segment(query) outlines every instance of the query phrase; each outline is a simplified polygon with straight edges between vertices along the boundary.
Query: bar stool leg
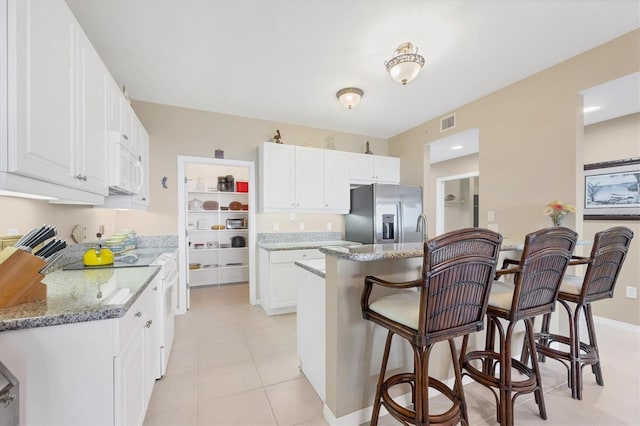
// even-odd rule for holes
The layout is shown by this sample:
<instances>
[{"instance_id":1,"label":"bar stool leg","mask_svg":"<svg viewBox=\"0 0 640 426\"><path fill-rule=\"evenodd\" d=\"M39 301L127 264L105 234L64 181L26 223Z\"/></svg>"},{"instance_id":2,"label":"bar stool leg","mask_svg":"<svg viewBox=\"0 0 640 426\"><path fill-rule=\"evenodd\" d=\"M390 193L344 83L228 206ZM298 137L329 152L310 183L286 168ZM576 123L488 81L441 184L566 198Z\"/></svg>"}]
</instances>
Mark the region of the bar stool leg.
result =
<instances>
[{"instance_id":1,"label":"bar stool leg","mask_svg":"<svg viewBox=\"0 0 640 426\"><path fill-rule=\"evenodd\" d=\"M379 413L381 405L381 394L389 355L392 339L394 333L389 330L387 337L381 365L380 373L378 379L374 404L371 418L370 423L371 426L376 426L378 422Z\"/></svg>"},{"instance_id":2,"label":"bar stool leg","mask_svg":"<svg viewBox=\"0 0 640 426\"><path fill-rule=\"evenodd\" d=\"M532 369L536 378L536 389L534 392L535 399L539 409L540 416L543 420L547 420L546 408L544 400L541 378L535 343L534 334L534 323L533 318L527 318L525 321L525 325L529 349L528 349L531 355Z\"/></svg>"},{"instance_id":3,"label":"bar stool leg","mask_svg":"<svg viewBox=\"0 0 640 426\"><path fill-rule=\"evenodd\" d=\"M462 423L466 426L469 424L466 401L463 388L461 370L461 363L458 357L456 357L456 351L454 339L449 339L449 347L450 349L455 378L454 389L456 394L460 399L460 407L462 419ZM469 336L465 335L465 339ZM465 352L461 351L461 355Z\"/></svg>"},{"instance_id":4,"label":"bar stool leg","mask_svg":"<svg viewBox=\"0 0 640 426\"><path fill-rule=\"evenodd\" d=\"M570 351L570 378L569 385L571 388L572 394L572 398L580 400L582 399L582 380L580 356L580 338L579 327L581 308L578 304L575 309L572 317L570 309L566 302L560 301L566 308L569 314L569 329Z\"/></svg>"},{"instance_id":5,"label":"bar stool leg","mask_svg":"<svg viewBox=\"0 0 640 426\"><path fill-rule=\"evenodd\" d=\"M594 348L597 358L597 362L591 366L593 372L596 377L596 381L599 386L604 386L602 371L601 367L599 354L599 350L596 337L591 306L591 304L587 302L584 306L585 315L590 344Z\"/></svg>"}]
</instances>

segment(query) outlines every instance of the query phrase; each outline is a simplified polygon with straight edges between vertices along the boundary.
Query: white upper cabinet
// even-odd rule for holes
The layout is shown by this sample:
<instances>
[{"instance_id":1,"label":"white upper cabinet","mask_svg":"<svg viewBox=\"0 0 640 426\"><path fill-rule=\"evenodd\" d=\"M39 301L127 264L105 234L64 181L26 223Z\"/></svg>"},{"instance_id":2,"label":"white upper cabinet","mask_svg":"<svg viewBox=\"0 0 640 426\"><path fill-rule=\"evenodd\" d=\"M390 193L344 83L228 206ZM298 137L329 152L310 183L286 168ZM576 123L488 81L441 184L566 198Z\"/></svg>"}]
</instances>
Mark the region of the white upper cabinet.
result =
<instances>
[{"instance_id":1,"label":"white upper cabinet","mask_svg":"<svg viewBox=\"0 0 640 426\"><path fill-rule=\"evenodd\" d=\"M264 212L283 210L291 210L295 208L295 146L265 142L260 146L259 153L259 181L261 188L259 195L260 197L260 207Z\"/></svg>"},{"instance_id":2,"label":"white upper cabinet","mask_svg":"<svg viewBox=\"0 0 640 426\"><path fill-rule=\"evenodd\" d=\"M400 182L400 158L365 154L350 153L350 179L351 183L358 184L382 183L397 184Z\"/></svg>"},{"instance_id":3,"label":"white upper cabinet","mask_svg":"<svg viewBox=\"0 0 640 426\"><path fill-rule=\"evenodd\" d=\"M107 150L106 105L107 85L109 78L108 71L86 36L82 31L78 31L78 91L78 100L76 104L76 126L77 130L76 150L76 164L74 168L76 175L80 177L78 186L84 190L103 195L108 195L106 160Z\"/></svg>"},{"instance_id":4,"label":"white upper cabinet","mask_svg":"<svg viewBox=\"0 0 640 426\"><path fill-rule=\"evenodd\" d=\"M324 150L324 211L328 213L348 214L350 209L350 160L349 153L340 151L330 150Z\"/></svg>"},{"instance_id":5,"label":"white upper cabinet","mask_svg":"<svg viewBox=\"0 0 640 426\"><path fill-rule=\"evenodd\" d=\"M260 202L261 210L265 212L284 211L319 212L323 210L324 162L324 154L322 149L266 142L261 145L259 154L260 164L259 168L261 189L260 194Z\"/></svg>"},{"instance_id":6,"label":"white upper cabinet","mask_svg":"<svg viewBox=\"0 0 640 426\"><path fill-rule=\"evenodd\" d=\"M148 136L128 103L113 81L102 61L63 0L0 0L0 27L5 29L0 35L0 184L2 190L54 197L60 202L102 204L108 192L107 173L107 130L115 126L123 134L136 132L136 143L141 144ZM136 144L134 152L137 156L141 150Z\"/></svg>"},{"instance_id":7,"label":"white upper cabinet","mask_svg":"<svg viewBox=\"0 0 640 426\"><path fill-rule=\"evenodd\" d=\"M63 1L9 1L9 29L9 54L9 130L7 164L6 171L40 179L44 178L48 181L71 187L76 186L79 179L74 173L74 135L76 84L76 49L77 25L73 16Z\"/></svg>"},{"instance_id":8,"label":"white upper cabinet","mask_svg":"<svg viewBox=\"0 0 640 426\"><path fill-rule=\"evenodd\" d=\"M324 153L322 149L296 146L295 149L295 208L308 210L319 211L323 209L324 163Z\"/></svg>"}]
</instances>

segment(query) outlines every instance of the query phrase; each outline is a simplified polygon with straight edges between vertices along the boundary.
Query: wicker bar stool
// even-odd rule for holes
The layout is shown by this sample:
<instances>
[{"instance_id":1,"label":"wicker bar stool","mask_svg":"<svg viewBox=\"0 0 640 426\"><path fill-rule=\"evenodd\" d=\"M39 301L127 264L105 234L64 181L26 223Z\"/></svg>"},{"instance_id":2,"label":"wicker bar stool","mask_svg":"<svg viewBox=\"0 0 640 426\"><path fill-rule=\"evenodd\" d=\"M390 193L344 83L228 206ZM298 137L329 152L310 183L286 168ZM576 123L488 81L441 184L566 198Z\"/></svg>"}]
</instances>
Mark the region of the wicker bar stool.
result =
<instances>
[{"instance_id":1,"label":"wicker bar stool","mask_svg":"<svg viewBox=\"0 0 640 426\"><path fill-rule=\"evenodd\" d=\"M596 233L590 256L589 258L574 256L569 265L587 264L587 268L584 277L565 275L557 299L565 309L569 320L569 336L565 336L549 333L550 313L544 316L541 332L534 334L539 360L543 363L546 355L563 363L568 371L568 383L574 399L582 399L582 390L583 386L582 369L585 365L590 365L598 385L604 386L591 307L591 302L613 297L615 286L634 234L628 227L615 227ZM582 342L580 336L580 311L584 311L589 342ZM527 361L528 351L523 348L523 361ZM569 303L575 304L573 311ZM560 350L568 346L568 350Z\"/></svg>"},{"instance_id":2,"label":"wicker bar stool","mask_svg":"<svg viewBox=\"0 0 640 426\"><path fill-rule=\"evenodd\" d=\"M524 363L512 358L511 348L514 329L518 321L524 320L526 334L530 339L525 339L533 354L535 350L533 343L533 317L553 312L560 285L576 244L577 235L572 229L552 226L526 235L521 261L509 260L505 261L505 265L517 265L511 268L497 271L498 276L514 274L514 284L497 281L493 282L487 310L487 327L485 349L467 352L468 336L464 337L461 352L461 362L464 374L491 390L496 400L497 408L497 418L501 425L514 425L514 401L520 394L534 392L541 418L546 420L546 413L540 376L536 357L532 357L532 368L527 367ZM514 372L526 376L521 380L515 380ZM496 336L500 342L498 351L494 350ZM500 320L505 320L508 324L506 330Z\"/></svg>"},{"instance_id":3,"label":"wicker bar stool","mask_svg":"<svg viewBox=\"0 0 640 426\"><path fill-rule=\"evenodd\" d=\"M502 235L489 230L477 228L468 228L444 234L424 243L422 278L410 282L394 283L371 276L366 276L361 301L363 317L389 330L388 331L372 414L371 425L377 425L380 408L383 404L390 414L404 424L409 423L419 425L468 423L468 419L462 386L460 366L453 339L482 329L490 289L502 240ZM455 384L453 390L440 381L429 376L429 355L434 343L448 340L455 376ZM385 379L386 370L392 339L395 334L409 341L414 355L414 371L394 375ZM451 401L453 405L445 412L434 416L429 413L429 387L437 390ZM389 388L402 384L409 384L412 391L413 410L402 406L389 395ZM375 285L399 290L389 295L377 298L370 297Z\"/></svg>"}]
</instances>

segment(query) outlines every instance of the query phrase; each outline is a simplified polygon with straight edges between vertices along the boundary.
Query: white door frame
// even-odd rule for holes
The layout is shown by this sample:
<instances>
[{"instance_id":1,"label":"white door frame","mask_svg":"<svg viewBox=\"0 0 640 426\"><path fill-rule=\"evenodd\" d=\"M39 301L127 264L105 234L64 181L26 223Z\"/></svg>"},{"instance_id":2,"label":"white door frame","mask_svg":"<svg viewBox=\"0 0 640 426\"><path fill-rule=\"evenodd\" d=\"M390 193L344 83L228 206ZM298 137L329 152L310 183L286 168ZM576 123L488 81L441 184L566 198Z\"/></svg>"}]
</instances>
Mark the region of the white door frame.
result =
<instances>
[{"instance_id":1,"label":"white door frame","mask_svg":"<svg viewBox=\"0 0 640 426\"><path fill-rule=\"evenodd\" d=\"M449 181L475 177L479 177L479 171L475 171L462 174L443 177L436 179L436 235L444 234L445 193L445 183Z\"/></svg>"},{"instance_id":2,"label":"white door frame","mask_svg":"<svg viewBox=\"0 0 640 426\"><path fill-rule=\"evenodd\" d=\"M249 304L257 305L256 290L256 270L255 253L257 241L256 228L256 187L255 165L254 161L227 160L204 157L177 156L178 208L179 284L178 291L179 297L178 314L185 314L189 306L189 290L187 286L188 269L186 253L187 247L187 220L186 213L187 197L186 164L192 163L216 166L223 166L244 167L248 169L248 179L249 183L248 202L249 206L248 215L249 226L248 235L249 263Z\"/></svg>"}]
</instances>

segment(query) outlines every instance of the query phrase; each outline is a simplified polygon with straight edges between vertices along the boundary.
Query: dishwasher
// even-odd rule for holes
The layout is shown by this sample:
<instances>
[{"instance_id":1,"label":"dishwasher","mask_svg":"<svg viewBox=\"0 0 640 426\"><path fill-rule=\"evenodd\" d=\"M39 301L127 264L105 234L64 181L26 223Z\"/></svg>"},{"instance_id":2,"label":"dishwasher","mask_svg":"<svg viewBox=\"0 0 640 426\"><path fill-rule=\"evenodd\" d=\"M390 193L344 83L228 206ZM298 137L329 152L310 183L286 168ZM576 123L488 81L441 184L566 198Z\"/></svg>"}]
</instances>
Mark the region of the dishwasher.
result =
<instances>
[{"instance_id":1,"label":"dishwasher","mask_svg":"<svg viewBox=\"0 0 640 426\"><path fill-rule=\"evenodd\" d=\"M19 425L19 383L15 377L5 366L1 361L0 363L0 425L15 426Z\"/></svg>"}]
</instances>

